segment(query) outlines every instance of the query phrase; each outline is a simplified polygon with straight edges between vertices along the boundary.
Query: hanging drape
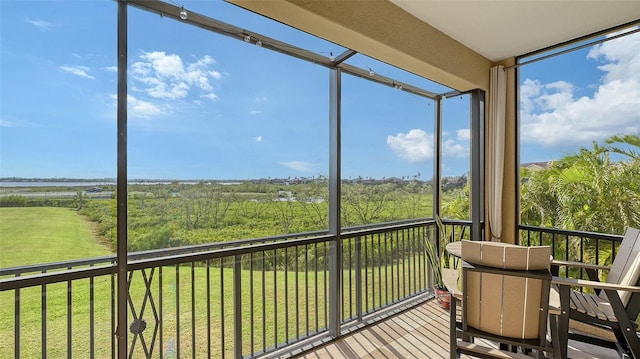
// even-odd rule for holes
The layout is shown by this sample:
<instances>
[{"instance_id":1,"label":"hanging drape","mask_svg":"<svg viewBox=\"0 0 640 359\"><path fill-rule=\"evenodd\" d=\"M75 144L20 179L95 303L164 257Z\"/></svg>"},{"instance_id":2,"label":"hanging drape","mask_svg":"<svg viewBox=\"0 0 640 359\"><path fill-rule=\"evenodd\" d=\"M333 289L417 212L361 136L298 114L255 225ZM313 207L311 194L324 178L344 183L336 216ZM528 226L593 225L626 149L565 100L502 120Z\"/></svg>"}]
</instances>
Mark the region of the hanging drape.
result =
<instances>
[{"instance_id":1,"label":"hanging drape","mask_svg":"<svg viewBox=\"0 0 640 359\"><path fill-rule=\"evenodd\" d=\"M492 241L501 241L502 233L502 197L504 162L505 134L506 79L506 75L503 66L496 66L491 68L490 77L489 102L487 159L488 163L487 173L488 197L488 222Z\"/></svg>"}]
</instances>

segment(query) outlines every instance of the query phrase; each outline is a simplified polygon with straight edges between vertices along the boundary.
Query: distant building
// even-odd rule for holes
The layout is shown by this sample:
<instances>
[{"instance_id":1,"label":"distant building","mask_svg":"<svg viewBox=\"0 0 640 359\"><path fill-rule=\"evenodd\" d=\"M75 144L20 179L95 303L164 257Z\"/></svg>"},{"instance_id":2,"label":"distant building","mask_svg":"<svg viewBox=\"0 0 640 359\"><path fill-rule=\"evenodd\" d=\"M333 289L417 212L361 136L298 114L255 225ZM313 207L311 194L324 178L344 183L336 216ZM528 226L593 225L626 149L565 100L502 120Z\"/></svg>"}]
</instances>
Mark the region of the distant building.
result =
<instances>
[{"instance_id":1,"label":"distant building","mask_svg":"<svg viewBox=\"0 0 640 359\"><path fill-rule=\"evenodd\" d=\"M550 161L546 161L548 162L532 162L520 164L522 168L526 168L532 170L544 170L548 169L552 162Z\"/></svg>"}]
</instances>

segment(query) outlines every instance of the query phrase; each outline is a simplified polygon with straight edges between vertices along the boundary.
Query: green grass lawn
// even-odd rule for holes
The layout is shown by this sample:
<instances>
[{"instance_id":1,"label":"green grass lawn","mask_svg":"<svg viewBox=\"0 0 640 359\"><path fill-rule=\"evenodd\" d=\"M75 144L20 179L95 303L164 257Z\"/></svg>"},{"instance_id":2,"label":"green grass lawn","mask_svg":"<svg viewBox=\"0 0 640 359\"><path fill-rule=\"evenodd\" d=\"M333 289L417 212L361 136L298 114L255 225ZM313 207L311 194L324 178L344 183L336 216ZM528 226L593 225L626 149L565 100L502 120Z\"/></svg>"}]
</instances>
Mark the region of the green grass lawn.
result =
<instances>
[{"instance_id":1,"label":"green grass lawn","mask_svg":"<svg viewBox=\"0 0 640 359\"><path fill-rule=\"evenodd\" d=\"M129 290L133 309L138 315L146 300L145 319L148 327L143 333L147 347L152 343L156 322L149 298L145 299L145 275L149 286L156 313L161 317L155 342L153 357L158 358L161 347L165 358L177 357L179 349L181 357L207 357L207 349L210 344L212 357L233 357L234 315L233 270L215 260L208 269L204 264L162 267L162 277L158 268L134 272ZM29 288L20 290L20 357L33 358L42 356L42 331L46 332L46 349L48 357L66 357L70 346L73 357L89 357L93 330L94 358L106 358L111 356L112 327L112 288L116 280L115 276L104 276L96 278ZM269 270L263 276L261 271L241 270L241 290L243 354L258 352L275 344L294 340L310 331L322 330L326 324L326 307L327 279L324 272L296 272L289 268L289 272ZM0 255L3 266L7 263L18 265L109 254L97 242L89 225L75 211L55 208L2 208L2 222L0 229L2 248ZM15 291L0 292L0 358L14 357L15 329ZM365 310L376 306L372 299L379 296L381 290L393 300L393 292L383 284L395 280L390 271L375 268L362 275L369 278L368 299ZM145 357L140 339L128 333L129 346L135 343L133 357ZM400 277L407 287L409 278L404 273ZM132 310L130 306L128 324L133 321ZM254 258L257 265L261 259L258 253ZM29 261L14 258L27 256ZM93 297L93 311L89 308ZM71 346L66 342L71 337Z\"/></svg>"},{"instance_id":2,"label":"green grass lawn","mask_svg":"<svg viewBox=\"0 0 640 359\"><path fill-rule=\"evenodd\" d=\"M111 254L109 248L100 244L93 231L93 224L78 214L76 210L65 208L37 207L22 208L18 206L8 208L0 208L0 268L75 259L102 256Z\"/></svg>"}]
</instances>

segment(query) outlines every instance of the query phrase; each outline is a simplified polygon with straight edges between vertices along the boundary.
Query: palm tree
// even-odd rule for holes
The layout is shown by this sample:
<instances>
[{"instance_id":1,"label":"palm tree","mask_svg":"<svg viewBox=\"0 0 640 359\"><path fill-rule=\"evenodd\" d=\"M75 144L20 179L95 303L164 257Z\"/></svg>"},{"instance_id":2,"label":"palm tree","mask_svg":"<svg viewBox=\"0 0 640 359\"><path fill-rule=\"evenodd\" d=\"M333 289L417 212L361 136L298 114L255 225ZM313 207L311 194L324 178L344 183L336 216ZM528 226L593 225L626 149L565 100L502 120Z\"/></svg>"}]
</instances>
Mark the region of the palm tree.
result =
<instances>
[{"instance_id":1,"label":"palm tree","mask_svg":"<svg viewBox=\"0 0 640 359\"><path fill-rule=\"evenodd\" d=\"M638 226L640 222L640 161L639 152L632 149L622 149L612 144L621 143L640 148L640 137L633 135L611 137L606 142L609 146L603 147L594 142L592 149L582 148L577 152L553 163L549 169L540 171L522 170L522 177L526 180L522 185L522 218L524 223L565 229L606 233L623 233L627 226ZM610 156L613 152L630 158L625 161L613 161ZM586 251L595 254L595 243L587 243L586 247L593 247L594 251ZM570 248L571 254L578 248Z\"/></svg>"},{"instance_id":2,"label":"palm tree","mask_svg":"<svg viewBox=\"0 0 640 359\"><path fill-rule=\"evenodd\" d=\"M609 152L620 154L630 157L632 160L636 161L640 160L640 132L636 134L616 135L609 138L605 140L606 148ZM632 148L628 148L626 149L615 145L617 144L623 144L629 146L638 148L639 150L637 151Z\"/></svg>"}]
</instances>

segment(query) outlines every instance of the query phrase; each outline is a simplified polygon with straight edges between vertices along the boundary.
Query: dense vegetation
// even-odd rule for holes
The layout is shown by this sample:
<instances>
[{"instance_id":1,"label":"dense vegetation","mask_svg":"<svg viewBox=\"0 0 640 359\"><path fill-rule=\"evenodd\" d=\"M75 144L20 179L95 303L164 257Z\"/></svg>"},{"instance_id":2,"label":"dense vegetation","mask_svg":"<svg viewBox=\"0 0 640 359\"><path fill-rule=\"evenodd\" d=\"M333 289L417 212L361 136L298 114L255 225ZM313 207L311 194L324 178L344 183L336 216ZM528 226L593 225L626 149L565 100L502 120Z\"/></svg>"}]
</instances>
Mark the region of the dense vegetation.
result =
<instances>
[{"instance_id":1,"label":"dense vegetation","mask_svg":"<svg viewBox=\"0 0 640 359\"><path fill-rule=\"evenodd\" d=\"M249 238L253 238L328 229L328 185L326 179L314 179L297 183L250 183L228 184L210 183L131 186L129 194L128 228L129 250L134 251L148 249ZM431 184L415 179L411 181L392 181L367 183L363 180L343 184L343 197L342 226L349 226L405 219L429 217L431 213ZM115 219L115 202L111 200L88 200L79 211L98 224L99 234L114 244L116 239Z\"/></svg>"},{"instance_id":2,"label":"dense vegetation","mask_svg":"<svg viewBox=\"0 0 640 359\"><path fill-rule=\"evenodd\" d=\"M622 234L627 226L640 226L640 151L640 135L613 136L605 141L604 147L594 142L592 149L584 148L557 161L552 161L547 169L521 169L521 221L526 224L574 230L605 233Z\"/></svg>"}]
</instances>

